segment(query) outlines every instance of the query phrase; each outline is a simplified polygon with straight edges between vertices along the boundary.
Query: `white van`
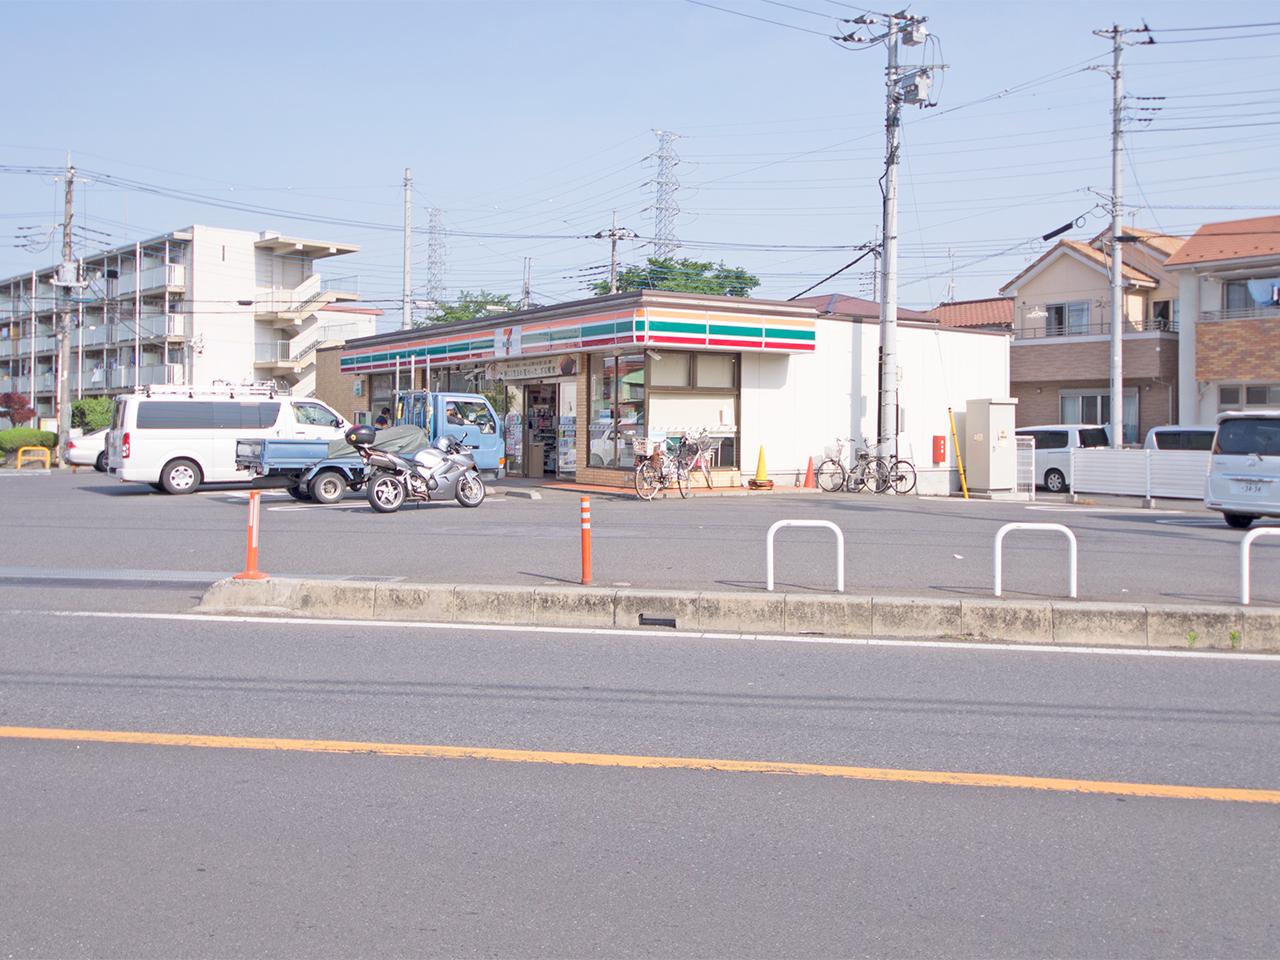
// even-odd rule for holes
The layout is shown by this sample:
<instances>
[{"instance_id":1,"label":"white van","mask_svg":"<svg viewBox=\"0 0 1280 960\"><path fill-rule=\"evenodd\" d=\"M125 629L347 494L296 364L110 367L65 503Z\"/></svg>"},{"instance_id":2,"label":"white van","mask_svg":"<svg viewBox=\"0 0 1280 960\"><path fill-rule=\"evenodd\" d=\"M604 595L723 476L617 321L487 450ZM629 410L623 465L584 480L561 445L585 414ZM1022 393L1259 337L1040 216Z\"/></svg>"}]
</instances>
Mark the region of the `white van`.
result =
<instances>
[{"instance_id":1,"label":"white van","mask_svg":"<svg viewBox=\"0 0 1280 960\"><path fill-rule=\"evenodd\" d=\"M1061 424L1020 428L1015 431L1018 437L1033 437L1035 441L1035 483L1053 492L1061 492L1070 488L1072 481L1071 450L1077 448L1102 447L1109 446L1109 426L1082 424Z\"/></svg>"},{"instance_id":2,"label":"white van","mask_svg":"<svg viewBox=\"0 0 1280 960\"><path fill-rule=\"evenodd\" d=\"M1250 413L1230 412L1220 413L1206 480L1205 505L1208 509L1222 511L1227 525L1244 530L1260 517L1280 516L1280 411Z\"/></svg>"},{"instance_id":3,"label":"white van","mask_svg":"<svg viewBox=\"0 0 1280 960\"><path fill-rule=\"evenodd\" d=\"M175 494L191 493L203 483L250 481L251 474L236 469L235 455L237 438L276 438L330 440L339 439L348 425L339 414L315 399L295 399L261 387L195 388L152 387L116 397L107 437L108 473L121 480L147 483L157 490Z\"/></svg>"},{"instance_id":4,"label":"white van","mask_svg":"<svg viewBox=\"0 0 1280 960\"><path fill-rule=\"evenodd\" d=\"M1144 449L1210 451L1216 428L1206 427L1167 425L1152 428L1148 433L1144 443Z\"/></svg>"}]
</instances>

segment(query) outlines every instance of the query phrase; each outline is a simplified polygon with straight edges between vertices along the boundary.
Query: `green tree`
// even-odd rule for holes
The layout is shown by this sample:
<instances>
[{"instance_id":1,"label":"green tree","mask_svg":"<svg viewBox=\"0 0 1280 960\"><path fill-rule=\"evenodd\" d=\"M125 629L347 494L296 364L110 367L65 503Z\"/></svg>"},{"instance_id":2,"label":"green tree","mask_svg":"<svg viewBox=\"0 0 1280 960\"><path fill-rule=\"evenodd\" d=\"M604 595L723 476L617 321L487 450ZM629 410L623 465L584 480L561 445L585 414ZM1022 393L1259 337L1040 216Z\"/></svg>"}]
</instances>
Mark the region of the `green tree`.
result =
<instances>
[{"instance_id":1,"label":"green tree","mask_svg":"<svg viewBox=\"0 0 1280 960\"><path fill-rule=\"evenodd\" d=\"M441 304L439 313L423 321L415 322L415 326L424 326L474 318L518 309L518 304L512 301L510 296L491 293L482 289L477 292L461 291L454 302Z\"/></svg>"},{"instance_id":2,"label":"green tree","mask_svg":"<svg viewBox=\"0 0 1280 960\"><path fill-rule=\"evenodd\" d=\"M107 397L94 397L77 400L72 403L71 426L89 432L93 432L108 426L110 422L113 400Z\"/></svg>"},{"instance_id":3,"label":"green tree","mask_svg":"<svg viewBox=\"0 0 1280 960\"><path fill-rule=\"evenodd\" d=\"M741 268L730 268L725 264L682 259L649 257L644 266L627 266L616 275L618 292L647 289L658 289L724 296L748 297L751 290L759 285L761 281ZM609 282L606 278L589 287L596 296L609 294Z\"/></svg>"}]
</instances>

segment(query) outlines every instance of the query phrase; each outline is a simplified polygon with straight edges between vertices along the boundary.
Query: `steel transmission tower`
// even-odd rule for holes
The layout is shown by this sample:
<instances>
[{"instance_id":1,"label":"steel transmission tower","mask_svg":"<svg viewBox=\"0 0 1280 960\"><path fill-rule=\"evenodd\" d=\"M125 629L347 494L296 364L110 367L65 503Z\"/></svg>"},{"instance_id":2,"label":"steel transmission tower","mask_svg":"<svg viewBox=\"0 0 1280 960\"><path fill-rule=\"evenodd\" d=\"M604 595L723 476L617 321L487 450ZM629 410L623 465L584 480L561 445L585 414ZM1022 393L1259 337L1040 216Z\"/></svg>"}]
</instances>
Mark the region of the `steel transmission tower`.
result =
<instances>
[{"instance_id":1,"label":"steel transmission tower","mask_svg":"<svg viewBox=\"0 0 1280 960\"><path fill-rule=\"evenodd\" d=\"M427 281L424 301L428 304L426 312L428 319L439 314L445 295L444 277L446 248L444 242L444 232L441 219L441 210L434 208L429 208L427 259Z\"/></svg>"},{"instance_id":2,"label":"steel transmission tower","mask_svg":"<svg viewBox=\"0 0 1280 960\"><path fill-rule=\"evenodd\" d=\"M671 256L680 246L675 234L676 219L680 212L676 198L679 184L674 167L680 162L673 145L678 135L670 132L654 130L659 142L658 151L650 156L658 161L657 177L648 182L656 185L656 199L652 208L655 214L654 257L663 258Z\"/></svg>"}]
</instances>

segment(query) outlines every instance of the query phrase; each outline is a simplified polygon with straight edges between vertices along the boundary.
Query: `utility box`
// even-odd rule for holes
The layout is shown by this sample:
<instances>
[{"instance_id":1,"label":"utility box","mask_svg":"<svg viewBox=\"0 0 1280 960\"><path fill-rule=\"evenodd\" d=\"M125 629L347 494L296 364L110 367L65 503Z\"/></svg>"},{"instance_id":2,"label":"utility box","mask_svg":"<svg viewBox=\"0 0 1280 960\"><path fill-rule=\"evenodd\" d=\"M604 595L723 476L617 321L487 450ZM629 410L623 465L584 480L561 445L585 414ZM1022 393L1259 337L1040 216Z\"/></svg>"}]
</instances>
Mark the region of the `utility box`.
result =
<instances>
[{"instance_id":1,"label":"utility box","mask_svg":"<svg viewBox=\"0 0 1280 960\"><path fill-rule=\"evenodd\" d=\"M965 451L964 466L968 486L971 491L1012 494L1016 491L1017 471L1017 448L1015 436L1017 398L968 400L966 404Z\"/></svg>"}]
</instances>

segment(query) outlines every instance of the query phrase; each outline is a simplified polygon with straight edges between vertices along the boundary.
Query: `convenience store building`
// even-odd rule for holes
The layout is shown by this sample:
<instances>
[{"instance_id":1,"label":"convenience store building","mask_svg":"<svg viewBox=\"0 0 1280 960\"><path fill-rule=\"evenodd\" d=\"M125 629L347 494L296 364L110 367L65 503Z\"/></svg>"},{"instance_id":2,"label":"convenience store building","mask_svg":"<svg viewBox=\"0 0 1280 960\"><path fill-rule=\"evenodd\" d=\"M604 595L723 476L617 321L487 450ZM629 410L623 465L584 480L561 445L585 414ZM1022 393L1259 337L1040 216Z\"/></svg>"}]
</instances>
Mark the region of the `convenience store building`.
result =
<instances>
[{"instance_id":1,"label":"convenience store building","mask_svg":"<svg viewBox=\"0 0 1280 960\"><path fill-rule=\"evenodd\" d=\"M837 437L877 437L880 332L875 304L839 297L785 302L644 290L362 338L321 352L316 395L358 423L389 404L397 390L485 392L506 421L507 471L514 475L571 477L582 483L627 487L633 482L632 436L669 436L706 431L714 438L714 486L736 486L754 474L763 449L769 477L781 486L802 481L810 456L816 465ZM899 454L914 459L922 493L946 493L959 487L947 410L955 408L961 433L966 399L1009 397L1009 336L1001 331L942 328L928 315L900 311L898 329L900 426ZM947 436L944 461L932 463L933 436Z\"/></svg>"}]
</instances>

